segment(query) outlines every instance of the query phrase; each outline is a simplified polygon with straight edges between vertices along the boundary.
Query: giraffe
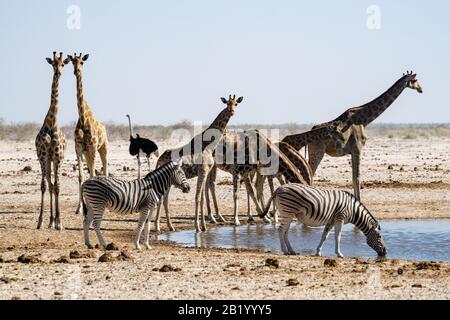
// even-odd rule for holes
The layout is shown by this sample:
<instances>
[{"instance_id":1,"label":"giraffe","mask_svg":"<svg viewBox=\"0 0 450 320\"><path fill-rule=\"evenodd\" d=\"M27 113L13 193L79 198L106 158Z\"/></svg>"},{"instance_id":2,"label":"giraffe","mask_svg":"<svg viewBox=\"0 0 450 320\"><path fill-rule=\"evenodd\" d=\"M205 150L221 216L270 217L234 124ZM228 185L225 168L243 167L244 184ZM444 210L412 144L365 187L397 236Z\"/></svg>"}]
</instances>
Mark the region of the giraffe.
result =
<instances>
[{"instance_id":1,"label":"giraffe","mask_svg":"<svg viewBox=\"0 0 450 320\"><path fill-rule=\"evenodd\" d=\"M419 93L423 92L422 88L416 78L416 74L411 71L405 74L380 96L370 102L358 107L350 108L334 120L314 126L313 129L321 128L331 125L335 126L344 136L344 142L340 147L336 145L335 138L328 136L321 140L310 143L308 145L309 162L314 174L325 154L335 157L339 157L350 154L352 163L352 177L354 193L355 197L360 201L360 159L362 151L367 139L365 131L365 127L372 122L384 112L398 97L402 93L404 89L409 88L415 90Z\"/></svg>"},{"instance_id":2,"label":"giraffe","mask_svg":"<svg viewBox=\"0 0 450 320\"><path fill-rule=\"evenodd\" d=\"M278 167L273 174L281 173L289 183L304 183L304 180L299 171L285 155L266 137L257 129L243 131L239 133L231 133L224 135L222 143L216 150L216 164L213 168L208 181L207 193L209 189L214 188L216 174L214 170L220 169L231 174L233 178L233 197L234 207L233 214L234 218L233 223L238 226L240 223L238 217L238 198L239 186L244 182L249 196L253 201L259 214L262 210L257 200L254 188L249 177L259 171L262 173L262 169L270 166L275 158L278 160ZM261 148L267 152L266 156L272 160L269 163L263 163L262 159ZM247 213L249 221L253 220L250 210Z\"/></svg>"},{"instance_id":3,"label":"giraffe","mask_svg":"<svg viewBox=\"0 0 450 320\"><path fill-rule=\"evenodd\" d=\"M68 55L68 58L72 63L74 67L74 73L76 77L77 89L77 102L79 118L75 130L75 148L79 172L79 202L75 213L78 214L82 211L82 194L81 189L83 181L83 156L86 160L89 173L91 178L95 176L95 167L96 153L99 153L103 167L102 168L102 174L106 176L108 175L107 163L108 143L106 128L104 124L96 120L87 102L84 97L82 78L82 73L84 62L88 59L89 54L82 55L81 52L78 57L75 53L74 56Z\"/></svg>"},{"instance_id":4,"label":"giraffe","mask_svg":"<svg viewBox=\"0 0 450 320\"><path fill-rule=\"evenodd\" d=\"M41 203L37 229L42 228L44 205L44 197L46 190L46 179L48 184L50 196L50 219L49 228L55 228L62 231L63 227L60 217L59 198L60 185L59 180L59 170L63 161L66 147L66 140L64 134L58 126L57 121L59 90L59 82L64 65L70 61L63 59L63 54L61 53L57 56L56 52L53 52L53 59L47 57L46 60L53 68L54 74L51 89L51 100L50 107L46 116L42 127L36 137L35 143L38 159L40 163L42 176L41 181ZM52 162L54 173L54 184L52 184L51 178ZM55 197L55 217L53 213L53 193Z\"/></svg>"},{"instance_id":5,"label":"giraffe","mask_svg":"<svg viewBox=\"0 0 450 320\"><path fill-rule=\"evenodd\" d=\"M325 127L297 134L289 135L284 138L279 142L275 144L280 150L294 165L298 169L303 178L305 184L312 185L313 181L313 173L309 164L303 156L298 151L309 143L316 141L319 141L324 138L329 136L333 138L333 142L339 146L344 143L344 136L339 132L335 126L330 125ZM257 199L264 205L263 189L266 176L262 176L259 172L258 172L255 184L257 191ZM271 193L273 195L274 189L273 179L276 177L281 185L285 184L283 177L279 172L277 175L271 176L267 176ZM273 210L275 210L275 206L273 206ZM276 215L274 215L276 221Z\"/></svg>"},{"instance_id":6,"label":"giraffe","mask_svg":"<svg viewBox=\"0 0 450 320\"><path fill-rule=\"evenodd\" d=\"M236 95L229 95L228 99L221 97L222 103L226 104L226 108L223 109L206 130L196 136L188 143L181 147L174 149L165 151L158 160L157 167L161 166L171 160L175 156L189 158L182 162L186 162L184 167L186 175L192 178L197 176L197 185L195 199L195 227L197 232L206 231L206 222L203 209L204 205L204 194L206 182L209 173L214 166L213 152L222 139L227 125L231 117L234 115L237 105L243 101L243 97L236 98ZM163 199L169 229L174 230L173 226L170 220L170 215L168 209L168 192ZM161 204L159 204L155 221L155 228L159 232L159 223ZM199 141L201 144L201 148L195 148ZM219 217L222 221L226 220L219 213ZM199 223L199 212L201 216L201 227Z\"/></svg>"}]
</instances>

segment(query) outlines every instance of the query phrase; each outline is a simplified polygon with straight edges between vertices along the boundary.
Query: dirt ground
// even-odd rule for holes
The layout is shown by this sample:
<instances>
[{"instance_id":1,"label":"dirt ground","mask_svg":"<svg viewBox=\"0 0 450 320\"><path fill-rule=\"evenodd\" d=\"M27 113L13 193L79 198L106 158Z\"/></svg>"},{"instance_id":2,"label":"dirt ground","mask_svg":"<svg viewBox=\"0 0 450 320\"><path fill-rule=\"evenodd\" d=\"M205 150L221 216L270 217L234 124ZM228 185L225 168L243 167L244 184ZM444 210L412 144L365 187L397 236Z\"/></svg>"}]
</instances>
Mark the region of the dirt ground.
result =
<instances>
[{"instance_id":1,"label":"dirt ground","mask_svg":"<svg viewBox=\"0 0 450 320\"><path fill-rule=\"evenodd\" d=\"M119 251L108 251L113 262L97 262L103 252L97 249L85 250L82 238L82 217L74 214L78 197L78 172L74 170L75 158L73 142L69 142L66 158L62 169L60 198L64 231L36 230L40 198L40 171L33 143L0 141L0 299L102 299L107 298L154 299L322 299L326 298L353 299L409 299L450 298L450 263L420 263L412 261L388 260L381 262L364 259L333 259L300 256L288 257L252 250L198 249L178 247L170 243L154 241L152 250L135 251L131 246L137 216L122 216L107 212L103 225L105 239L118 245ZM427 219L450 218L450 138L438 137L412 139L371 137L367 143L362 160L363 201L375 216L381 219ZM336 158L326 157L319 168L314 183L322 187L351 189L350 157ZM114 176L129 179L136 177L136 161L128 153L128 141L110 143L110 171ZM170 206L175 227L180 229L193 228L194 192L184 194L177 190L172 190ZM219 173L217 190L220 208L225 217L231 220L232 208L231 175ZM245 223L246 197L243 186L240 194L241 222ZM276 259L280 267L266 266L266 259ZM160 142L161 152L169 145ZM48 223L49 214L46 210L44 224ZM92 231L91 240L96 243L96 236ZM31 171L24 171L24 166L31 166ZM132 171L123 171L124 166L130 167ZM161 227L166 231L164 218ZM48 211L48 194L45 204ZM143 170L148 169L144 161ZM196 186L193 178L191 187Z\"/></svg>"}]
</instances>

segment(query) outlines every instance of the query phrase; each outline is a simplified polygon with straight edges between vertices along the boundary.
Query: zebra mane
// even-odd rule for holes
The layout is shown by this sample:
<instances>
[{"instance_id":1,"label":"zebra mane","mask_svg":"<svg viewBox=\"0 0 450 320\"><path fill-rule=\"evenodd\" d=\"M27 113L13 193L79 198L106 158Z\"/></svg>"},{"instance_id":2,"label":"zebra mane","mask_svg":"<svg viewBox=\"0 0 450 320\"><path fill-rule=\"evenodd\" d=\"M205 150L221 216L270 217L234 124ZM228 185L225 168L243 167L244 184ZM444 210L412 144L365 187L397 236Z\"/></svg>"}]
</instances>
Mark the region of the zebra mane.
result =
<instances>
[{"instance_id":1,"label":"zebra mane","mask_svg":"<svg viewBox=\"0 0 450 320\"><path fill-rule=\"evenodd\" d=\"M174 165L173 161L171 161L161 166L153 171L150 172L143 178L147 180L152 180L157 177L168 169L170 169L174 168L175 164Z\"/></svg>"},{"instance_id":2,"label":"zebra mane","mask_svg":"<svg viewBox=\"0 0 450 320\"><path fill-rule=\"evenodd\" d=\"M359 203L358 209L359 209L361 205L365 210L367 212L365 213L374 224L372 225L376 226L380 224L379 223L378 221L367 208L362 202L357 199L356 198L353 194L347 191L342 191L345 193L354 201L355 201L355 204ZM359 213L362 214L361 210L358 210Z\"/></svg>"}]
</instances>

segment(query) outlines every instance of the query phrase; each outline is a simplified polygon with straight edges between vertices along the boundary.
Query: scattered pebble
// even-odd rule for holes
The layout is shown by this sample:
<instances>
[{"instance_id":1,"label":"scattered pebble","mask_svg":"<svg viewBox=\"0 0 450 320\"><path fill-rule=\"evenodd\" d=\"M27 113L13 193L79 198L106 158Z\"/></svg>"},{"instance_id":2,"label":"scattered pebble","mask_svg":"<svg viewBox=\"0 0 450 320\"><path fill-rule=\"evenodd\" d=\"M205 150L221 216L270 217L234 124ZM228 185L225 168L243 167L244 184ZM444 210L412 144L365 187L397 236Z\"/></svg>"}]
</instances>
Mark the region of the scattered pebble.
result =
<instances>
[{"instance_id":1,"label":"scattered pebble","mask_svg":"<svg viewBox=\"0 0 450 320\"><path fill-rule=\"evenodd\" d=\"M27 264L34 263L38 263L41 261L35 256L31 256L24 254L22 254L22 255L18 257L17 261L23 263Z\"/></svg>"},{"instance_id":2,"label":"scattered pebble","mask_svg":"<svg viewBox=\"0 0 450 320\"><path fill-rule=\"evenodd\" d=\"M22 169L22 171L27 172L31 172L32 171L32 167L28 165L26 166Z\"/></svg>"},{"instance_id":3,"label":"scattered pebble","mask_svg":"<svg viewBox=\"0 0 450 320\"><path fill-rule=\"evenodd\" d=\"M70 263L70 261L68 257L66 256L61 256L61 257L55 260L52 261L55 263Z\"/></svg>"},{"instance_id":4,"label":"scattered pebble","mask_svg":"<svg viewBox=\"0 0 450 320\"><path fill-rule=\"evenodd\" d=\"M118 259L124 261L128 260L132 260L132 258L131 254L127 251L124 250L123 252L122 250L118 257Z\"/></svg>"},{"instance_id":5,"label":"scattered pebble","mask_svg":"<svg viewBox=\"0 0 450 320\"><path fill-rule=\"evenodd\" d=\"M5 277L0 277L0 282L2 282L6 284L10 283L14 281L18 281L17 280L16 278L11 278L4 276Z\"/></svg>"},{"instance_id":6,"label":"scattered pebble","mask_svg":"<svg viewBox=\"0 0 450 320\"><path fill-rule=\"evenodd\" d=\"M118 246L116 244L112 243L111 243L107 245L105 249L109 251L115 251L119 250Z\"/></svg>"},{"instance_id":7,"label":"scattered pebble","mask_svg":"<svg viewBox=\"0 0 450 320\"><path fill-rule=\"evenodd\" d=\"M440 270L441 266L439 263L423 261L421 262L419 262L413 263L417 270Z\"/></svg>"},{"instance_id":8,"label":"scattered pebble","mask_svg":"<svg viewBox=\"0 0 450 320\"><path fill-rule=\"evenodd\" d=\"M394 169L392 165L388 165L387 169L389 170L393 170Z\"/></svg>"},{"instance_id":9,"label":"scattered pebble","mask_svg":"<svg viewBox=\"0 0 450 320\"><path fill-rule=\"evenodd\" d=\"M422 288L424 287L420 284L413 284L412 287L415 288Z\"/></svg>"},{"instance_id":10,"label":"scattered pebble","mask_svg":"<svg viewBox=\"0 0 450 320\"><path fill-rule=\"evenodd\" d=\"M115 260L115 258L109 253L105 253L99 257L98 262L111 262Z\"/></svg>"},{"instance_id":11,"label":"scattered pebble","mask_svg":"<svg viewBox=\"0 0 450 320\"><path fill-rule=\"evenodd\" d=\"M240 288L236 286L236 287L231 288L231 290L240 290Z\"/></svg>"},{"instance_id":12,"label":"scattered pebble","mask_svg":"<svg viewBox=\"0 0 450 320\"><path fill-rule=\"evenodd\" d=\"M404 271L403 268L399 267L401 268L398 268L397 273L398 275L402 275Z\"/></svg>"},{"instance_id":13,"label":"scattered pebble","mask_svg":"<svg viewBox=\"0 0 450 320\"><path fill-rule=\"evenodd\" d=\"M269 258L265 260L265 265L271 267L279 268L279 261L276 259Z\"/></svg>"},{"instance_id":14,"label":"scattered pebble","mask_svg":"<svg viewBox=\"0 0 450 320\"><path fill-rule=\"evenodd\" d=\"M70 259L81 259L83 256L78 252L80 251L74 250L70 252L69 255Z\"/></svg>"},{"instance_id":15,"label":"scattered pebble","mask_svg":"<svg viewBox=\"0 0 450 320\"><path fill-rule=\"evenodd\" d=\"M338 264L336 260L335 259L331 259L327 258L324 262L324 266L329 267L337 267Z\"/></svg>"},{"instance_id":16,"label":"scattered pebble","mask_svg":"<svg viewBox=\"0 0 450 320\"><path fill-rule=\"evenodd\" d=\"M298 280L296 279L290 278L292 279L288 279L287 282L287 286L296 286L300 284Z\"/></svg>"},{"instance_id":17,"label":"scattered pebble","mask_svg":"<svg viewBox=\"0 0 450 320\"><path fill-rule=\"evenodd\" d=\"M174 271L174 268L170 265L163 265L159 270L159 272L170 272Z\"/></svg>"}]
</instances>

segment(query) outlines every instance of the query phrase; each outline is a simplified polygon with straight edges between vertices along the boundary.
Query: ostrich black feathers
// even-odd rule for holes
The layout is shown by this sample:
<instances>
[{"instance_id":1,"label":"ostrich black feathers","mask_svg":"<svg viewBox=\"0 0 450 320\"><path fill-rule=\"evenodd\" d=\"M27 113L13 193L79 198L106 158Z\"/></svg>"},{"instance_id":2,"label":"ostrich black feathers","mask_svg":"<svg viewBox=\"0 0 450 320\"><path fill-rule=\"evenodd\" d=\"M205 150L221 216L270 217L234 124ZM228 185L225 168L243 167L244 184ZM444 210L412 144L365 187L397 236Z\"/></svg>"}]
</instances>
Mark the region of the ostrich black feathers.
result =
<instances>
[{"instance_id":1,"label":"ostrich black feathers","mask_svg":"<svg viewBox=\"0 0 450 320\"><path fill-rule=\"evenodd\" d=\"M136 134L136 139L132 136L130 136L130 142L129 151L130 155L135 156L137 156L141 150L148 158L153 153L157 153L158 149L158 147L155 142L149 139L140 137L139 134Z\"/></svg>"}]
</instances>

